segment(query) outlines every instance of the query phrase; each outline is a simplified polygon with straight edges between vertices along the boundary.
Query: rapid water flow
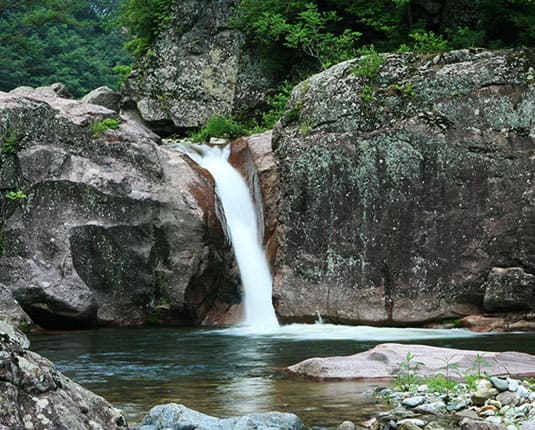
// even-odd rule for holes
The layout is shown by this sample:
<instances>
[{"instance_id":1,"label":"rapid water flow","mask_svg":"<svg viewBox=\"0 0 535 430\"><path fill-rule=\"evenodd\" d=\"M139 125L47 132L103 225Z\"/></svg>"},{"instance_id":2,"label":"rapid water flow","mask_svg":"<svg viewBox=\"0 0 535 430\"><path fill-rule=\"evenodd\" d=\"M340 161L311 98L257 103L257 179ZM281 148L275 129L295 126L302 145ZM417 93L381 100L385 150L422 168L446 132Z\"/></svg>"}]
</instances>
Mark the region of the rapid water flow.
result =
<instances>
[{"instance_id":1,"label":"rapid water flow","mask_svg":"<svg viewBox=\"0 0 535 430\"><path fill-rule=\"evenodd\" d=\"M261 240L256 212L250 192L245 181L240 174L228 161L230 153L230 145L223 147L217 146L211 147L206 145L178 144L176 147L187 155L200 166L209 171L215 181L217 194L222 205L226 222L227 235L231 242L240 273L244 292L245 325L260 330L278 327L278 322L272 304L272 279Z\"/></svg>"}]
</instances>

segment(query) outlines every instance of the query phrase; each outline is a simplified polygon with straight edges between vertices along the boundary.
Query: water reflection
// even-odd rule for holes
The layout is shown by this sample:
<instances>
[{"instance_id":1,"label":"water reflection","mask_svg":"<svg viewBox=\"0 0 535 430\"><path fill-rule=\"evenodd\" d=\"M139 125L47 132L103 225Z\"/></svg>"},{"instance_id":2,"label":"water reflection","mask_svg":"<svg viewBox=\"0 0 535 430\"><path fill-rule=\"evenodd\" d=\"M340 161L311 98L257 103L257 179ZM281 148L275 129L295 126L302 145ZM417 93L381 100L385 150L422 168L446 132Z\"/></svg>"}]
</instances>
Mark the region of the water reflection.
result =
<instances>
[{"instance_id":1,"label":"water reflection","mask_svg":"<svg viewBox=\"0 0 535 430\"><path fill-rule=\"evenodd\" d=\"M229 408L230 415L244 415L254 411L261 412L271 410L270 408L274 403L273 393L275 389L273 382L269 377L249 377L245 376L235 378L218 388L218 402L221 407Z\"/></svg>"}]
</instances>

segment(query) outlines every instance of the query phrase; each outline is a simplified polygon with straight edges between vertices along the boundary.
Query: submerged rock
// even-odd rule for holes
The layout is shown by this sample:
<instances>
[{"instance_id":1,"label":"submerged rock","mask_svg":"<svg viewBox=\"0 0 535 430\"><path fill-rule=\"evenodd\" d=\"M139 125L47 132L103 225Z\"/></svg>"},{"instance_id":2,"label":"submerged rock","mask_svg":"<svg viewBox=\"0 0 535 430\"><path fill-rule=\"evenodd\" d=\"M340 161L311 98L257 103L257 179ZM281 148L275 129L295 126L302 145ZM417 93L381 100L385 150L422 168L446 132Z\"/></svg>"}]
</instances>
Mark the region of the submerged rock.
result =
<instances>
[{"instance_id":1,"label":"submerged rock","mask_svg":"<svg viewBox=\"0 0 535 430\"><path fill-rule=\"evenodd\" d=\"M281 170L279 228L280 246L276 262L274 290L278 297L278 313L287 320L314 320L317 310L326 321L385 324L406 324L477 314L486 306L490 310L533 309L532 286L535 269L535 124L535 82L532 78L533 50L504 51L464 50L431 57L412 54L384 54L382 65L373 76L361 76L359 59L343 62L302 82L293 90L286 113L274 130L273 145ZM499 289L491 276L499 270L509 270L508 283ZM522 277L512 276L521 269Z\"/></svg>"},{"instance_id":2,"label":"submerged rock","mask_svg":"<svg viewBox=\"0 0 535 430\"><path fill-rule=\"evenodd\" d=\"M0 428L12 430L29 429L35 430L72 429L116 430L129 428L122 414L102 398L90 392L58 372L52 363L43 357L28 350L29 344L27 338L13 327L1 321L0 323Z\"/></svg>"},{"instance_id":3,"label":"submerged rock","mask_svg":"<svg viewBox=\"0 0 535 430\"><path fill-rule=\"evenodd\" d=\"M306 430L306 427L296 415L288 413L274 412L260 413L237 417L222 419L207 415L178 404L170 403L172 404L160 405L155 407L150 410L148 415L144 418L138 430L162 430L170 428L177 429L218 430L270 430L275 429L298 430Z\"/></svg>"}]
</instances>

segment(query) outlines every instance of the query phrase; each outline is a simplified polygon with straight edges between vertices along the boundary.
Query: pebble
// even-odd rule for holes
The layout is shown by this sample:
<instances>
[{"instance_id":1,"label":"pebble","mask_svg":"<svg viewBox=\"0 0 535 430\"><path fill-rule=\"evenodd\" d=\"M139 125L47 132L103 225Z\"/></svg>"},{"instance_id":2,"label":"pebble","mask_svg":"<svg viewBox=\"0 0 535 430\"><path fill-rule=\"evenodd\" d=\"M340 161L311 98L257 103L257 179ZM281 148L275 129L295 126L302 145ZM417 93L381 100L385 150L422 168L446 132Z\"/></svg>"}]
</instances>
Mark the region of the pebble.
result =
<instances>
[{"instance_id":1,"label":"pebble","mask_svg":"<svg viewBox=\"0 0 535 430\"><path fill-rule=\"evenodd\" d=\"M500 417L496 416L487 416L489 417L485 418L485 421L495 424L502 424L502 421Z\"/></svg>"},{"instance_id":2,"label":"pebble","mask_svg":"<svg viewBox=\"0 0 535 430\"><path fill-rule=\"evenodd\" d=\"M444 402L436 402L432 403L428 403L430 404L425 403L416 407L415 411L419 413L435 415L440 415L441 411L439 410L446 408L446 406Z\"/></svg>"},{"instance_id":3,"label":"pebble","mask_svg":"<svg viewBox=\"0 0 535 430\"><path fill-rule=\"evenodd\" d=\"M508 389L509 391L516 392L519 386L519 384L517 380L512 379L508 379Z\"/></svg>"},{"instance_id":4,"label":"pebble","mask_svg":"<svg viewBox=\"0 0 535 430\"><path fill-rule=\"evenodd\" d=\"M519 385L516 391L517 394L522 398L527 398L529 395L529 390L523 386L521 385Z\"/></svg>"},{"instance_id":5,"label":"pebble","mask_svg":"<svg viewBox=\"0 0 535 430\"><path fill-rule=\"evenodd\" d=\"M401 425L409 423L413 424L419 427L426 427L424 426L428 423L427 422L421 419L413 418L409 418L401 420L400 420L397 425Z\"/></svg>"},{"instance_id":6,"label":"pebble","mask_svg":"<svg viewBox=\"0 0 535 430\"><path fill-rule=\"evenodd\" d=\"M354 423L350 421L344 421L338 426L337 430L356 430L356 427Z\"/></svg>"},{"instance_id":7,"label":"pebble","mask_svg":"<svg viewBox=\"0 0 535 430\"><path fill-rule=\"evenodd\" d=\"M425 396L418 396L414 397L411 397L403 400L402 403L403 406L411 408L418 406L424 403L426 399Z\"/></svg>"},{"instance_id":8,"label":"pebble","mask_svg":"<svg viewBox=\"0 0 535 430\"><path fill-rule=\"evenodd\" d=\"M520 399L517 393L515 392L505 391L501 393L496 397L496 400L500 402L503 406L512 405L514 406L518 404Z\"/></svg>"},{"instance_id":9,"label":"pebble","mask_svg":"<svg viewBox=\"0 0 535 430\"><path fill-rule=\"evenodd\" d=\"M500 391L504 391L508 390L509 386L507 379L505 379L497 377L491 377L490 380L494 387Z\"/></svg>"}]
</instances>

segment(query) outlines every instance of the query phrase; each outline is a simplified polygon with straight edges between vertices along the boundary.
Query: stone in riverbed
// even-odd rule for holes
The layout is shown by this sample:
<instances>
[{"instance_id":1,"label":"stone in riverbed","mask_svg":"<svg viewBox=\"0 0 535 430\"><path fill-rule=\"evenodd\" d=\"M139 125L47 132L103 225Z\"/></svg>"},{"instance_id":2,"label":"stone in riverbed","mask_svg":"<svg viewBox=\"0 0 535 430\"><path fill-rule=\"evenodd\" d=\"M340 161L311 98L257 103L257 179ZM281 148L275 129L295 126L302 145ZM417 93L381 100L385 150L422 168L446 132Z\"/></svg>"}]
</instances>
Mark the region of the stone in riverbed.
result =
<instances>
[{"instance_id":1,"label":"stone in riverbed","mask_svg":"<svg viewBox=\"0 0 535 430\"><path fill-rule=\"evenodd\" d=\"M516 392L505 391L497 395L496 400L500 402L503 406L512 405L514 406L517 405L520 399L520 398Z\"/></svg>"},{"instance_id":2,"label":"stone in riverbed","mask_svg":"<svg viewBox=\"0 0 535 430\"><path fill-rule=\"evenodd\" d=\"M349 421L344 421L338 426L337 430L356 430L357 428L355 424L353 422Z\"/></svg>"},{"instance_id":3,"label":"stone in riverbed","mask_svg":"<svg viewBox=\"0 0 535 430\"><path fill-rule=\"evenodd\" d=\"M190 409L183 405L171 403L169 404L159 405L152 408L142 422L138 430L163 430L168 428L177 429L214 430L270 430L275 429L298 430L306 430L307 428L296 415L288 413L272 412L252 414L240 417L235 417L223 419L207 415L203 413Z\"/></svg>"},{"instance_id":4,"label":"stone in riverbed","mask_svg":"<svg viewBox=\"0 0 535 430\"><path fill-rule=\"evenodd\" d=\"M504 391L508 390L509 384L507 380L507 379L495 377L491 377L490 380L494 387L500 391Z\"/></svg>"},{"instance_id":5,"label":"stone in riverbed","mask_svg":"<svg viewBox=\"0 0 535 430\"><path fill-rule=\"evenodd\" d=\"M403 400L402 405L406 407L413 408L417 406L422 405L425 401L426 400L425 396L414 396L416 397L411 397Z\"/></svg>"},{"instance_id":6,"label":"stone in riverbed","mask_svg":"<svg viewBox=\"0 0 535 430\"><path fill-rule=\"evenodd\" d=\"M461 430L506 430L506 427L500 424L497 424L486 421L473 420L468 418L464 418L461 422Z\"/></svg>"},{"instance_id":7,"label":"stone in riverbed","mask_svg":"<svg viewBox=\"0 0 535 430\"><path fill-rule=\"evenodd\" d=\"M492 383L487 380L482 379L477 382L476 391L472 395L472 401L474 405L479 406L483 406L487 400L498 394L498 391L494 388Z\"/></svg>"}]
</instances>

